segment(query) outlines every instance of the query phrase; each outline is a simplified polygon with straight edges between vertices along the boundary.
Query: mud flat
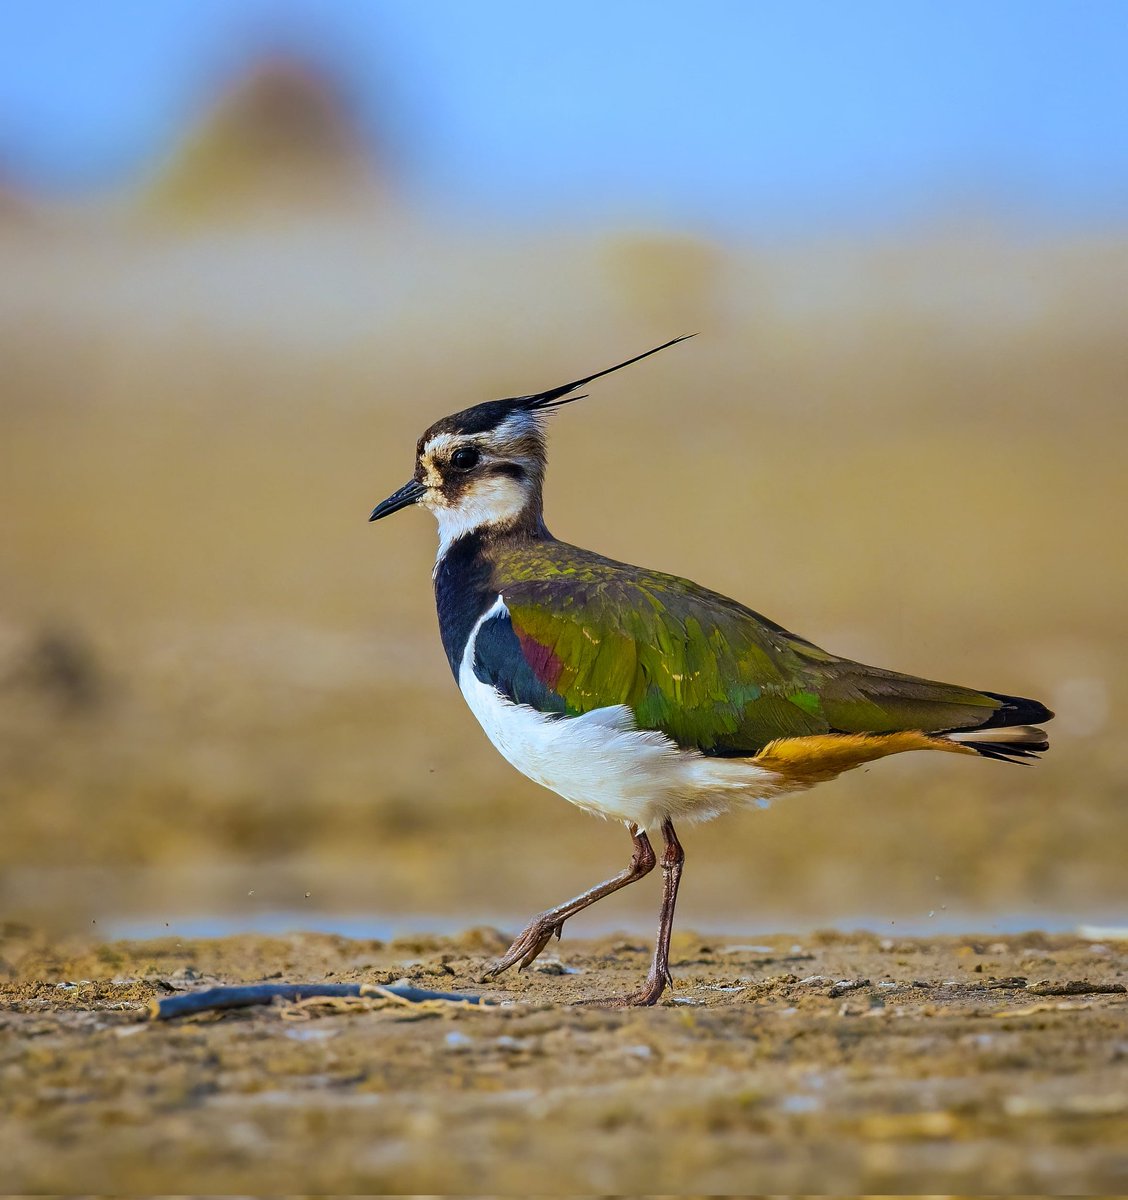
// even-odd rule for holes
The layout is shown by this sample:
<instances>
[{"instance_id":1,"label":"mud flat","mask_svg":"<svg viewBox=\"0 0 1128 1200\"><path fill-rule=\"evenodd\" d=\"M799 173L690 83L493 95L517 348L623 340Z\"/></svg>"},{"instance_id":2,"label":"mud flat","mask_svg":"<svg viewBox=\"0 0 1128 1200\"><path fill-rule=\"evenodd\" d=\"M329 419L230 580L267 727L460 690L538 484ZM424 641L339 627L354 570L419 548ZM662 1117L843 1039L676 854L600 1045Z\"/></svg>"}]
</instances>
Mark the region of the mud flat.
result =
<instances>
[{"instance_id":1,"label":"mud flat","mask_svg":"<svg viewBox=\"0 0 1128 1200\"><path fill-rule=\"evenodd\" d=\"M630 937L563 942L528 971L485 989L475 982L480 964L506 944L498 930L474 929L454 938L416 937L385 943L319 935L131 942L55 941L24 927L8 927L0 944L0 1158L6 1190L30 1192L879 1192L1125 1192L1128 1184L1128 941L1041 935L893 939L864 934L783 935L746 942L689 933L675 939L676 991L655 1009L615 1011L575 1003L628 991L645 973L648 949ZM409 981L433 990L485 993L500 1002L494 1008L410 1007L375 999L287 1004L165 1023L148 1020L148 1002L188 988L281 979L306 981Z\"/></svg>"}]
</instances>

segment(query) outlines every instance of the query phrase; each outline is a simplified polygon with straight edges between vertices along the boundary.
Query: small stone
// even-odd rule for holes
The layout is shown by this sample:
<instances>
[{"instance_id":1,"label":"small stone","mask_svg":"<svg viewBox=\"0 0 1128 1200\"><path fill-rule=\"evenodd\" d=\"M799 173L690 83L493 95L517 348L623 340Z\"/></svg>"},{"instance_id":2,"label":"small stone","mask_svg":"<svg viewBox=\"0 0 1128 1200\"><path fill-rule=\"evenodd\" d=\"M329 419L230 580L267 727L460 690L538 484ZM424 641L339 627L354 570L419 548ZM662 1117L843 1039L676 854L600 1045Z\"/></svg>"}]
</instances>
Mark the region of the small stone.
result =
<instances>
[{"instance_id":1,"label":"small stone","mask_svg":"<svg viewBox=\"0 0 1128 1200\"><path fill-rule=\"evenodd\" d=\"M870 979L857 979L853 980L839 980L830 987L827 994L833 999L853 991L870 985Z\"/></svg>"},{"instance_id":2,"label":"small stone","mask_svg":"<svg viewBox=\"0 0 1128 1200\"><path fill-rule=\"evenodd\" d=\"M546 959L538 962L534 968L538 973L557 976L578 974L583 973L581 968L567 965L556 959Z\"/></svg>"}]
</instances>

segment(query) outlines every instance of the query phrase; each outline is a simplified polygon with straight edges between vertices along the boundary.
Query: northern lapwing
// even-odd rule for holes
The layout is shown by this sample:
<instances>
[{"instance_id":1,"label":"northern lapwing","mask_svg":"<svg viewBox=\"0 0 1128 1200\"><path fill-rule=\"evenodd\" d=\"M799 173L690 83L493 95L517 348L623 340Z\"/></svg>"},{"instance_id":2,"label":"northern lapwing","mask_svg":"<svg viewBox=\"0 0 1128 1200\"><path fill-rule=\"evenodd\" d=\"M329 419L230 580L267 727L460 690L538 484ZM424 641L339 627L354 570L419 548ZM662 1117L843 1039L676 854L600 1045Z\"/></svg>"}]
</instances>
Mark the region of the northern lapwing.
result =
<instances>
[{"instance_id":1,"label":"northern lapwing","mask_svg":"<svg viewBox=\"0 0 1128 1200\"><path fill-rule=\"evenodd\" d=\"M1036 700L926 680L837 657L737 602L685 579L612 560L553 538L544 522L542 492L546 463L545 415L553 408L580 399L576 389L684 339L678 338L598 373L539 393L478 404L434 423L418 440L414 477L371 512L373 521L417 503L431 510L438 522L439 549L433 578L442 643L460 691L495 747L522 773L585 810L626 824L634 845L629 865L615 877L534 918L483 978L531 964L572 915L651 872L657 861L647 834L660 829L664 840L662 900L655 954L640 990L604 1004L653 1005L671 981L668 962L672 921L684 856L674 822L704 820L818 783L876 758L920 748L1011 761L1031 759L1049 746L1037 724L1054 715Z\"/></svg>"}]
</instances>

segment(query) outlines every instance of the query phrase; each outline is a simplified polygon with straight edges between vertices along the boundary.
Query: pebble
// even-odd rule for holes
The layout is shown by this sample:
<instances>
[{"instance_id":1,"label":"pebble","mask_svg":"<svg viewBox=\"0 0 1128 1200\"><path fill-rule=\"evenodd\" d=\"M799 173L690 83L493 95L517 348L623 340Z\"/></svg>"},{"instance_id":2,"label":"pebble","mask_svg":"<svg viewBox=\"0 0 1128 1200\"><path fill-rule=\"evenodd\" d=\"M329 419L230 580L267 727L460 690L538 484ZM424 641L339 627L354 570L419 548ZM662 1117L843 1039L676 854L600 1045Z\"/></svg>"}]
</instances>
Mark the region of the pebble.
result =
<instances>
[{"instance_id":1,"label":"pebble","mask_svg":"<svg viewBox=\"0 0 1128 1200\"><path fill-rule=\"evenodd\" d=\"M559 976L564 975L574 975L583 973L583 968L567 965L558 960L549 959L537 963L534 970L542 974Z\"/></svg>"}]
</instances>

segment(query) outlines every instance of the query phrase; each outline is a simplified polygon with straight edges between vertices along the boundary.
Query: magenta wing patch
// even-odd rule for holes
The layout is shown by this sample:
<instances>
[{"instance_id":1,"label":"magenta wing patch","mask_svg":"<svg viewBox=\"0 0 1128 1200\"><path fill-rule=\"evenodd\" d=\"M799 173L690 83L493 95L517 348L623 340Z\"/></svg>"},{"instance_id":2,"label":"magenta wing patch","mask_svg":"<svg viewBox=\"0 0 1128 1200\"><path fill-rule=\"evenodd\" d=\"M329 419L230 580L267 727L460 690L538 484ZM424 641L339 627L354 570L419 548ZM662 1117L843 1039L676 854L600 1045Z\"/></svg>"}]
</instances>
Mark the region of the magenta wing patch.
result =
<instances>
[{"instance_id":1,"label":"magenta wing patch","mask_svg":"<svg viewBox=\"0 0 1128 1200\"><path fill-rule=\"evenodd\" d=\"M550 647L544 645L519 628L514 627L522 653L529 667L536 677L546 687L554 691L564 669L564 664L557 656Z\"/></svg>"}]
</instances>

